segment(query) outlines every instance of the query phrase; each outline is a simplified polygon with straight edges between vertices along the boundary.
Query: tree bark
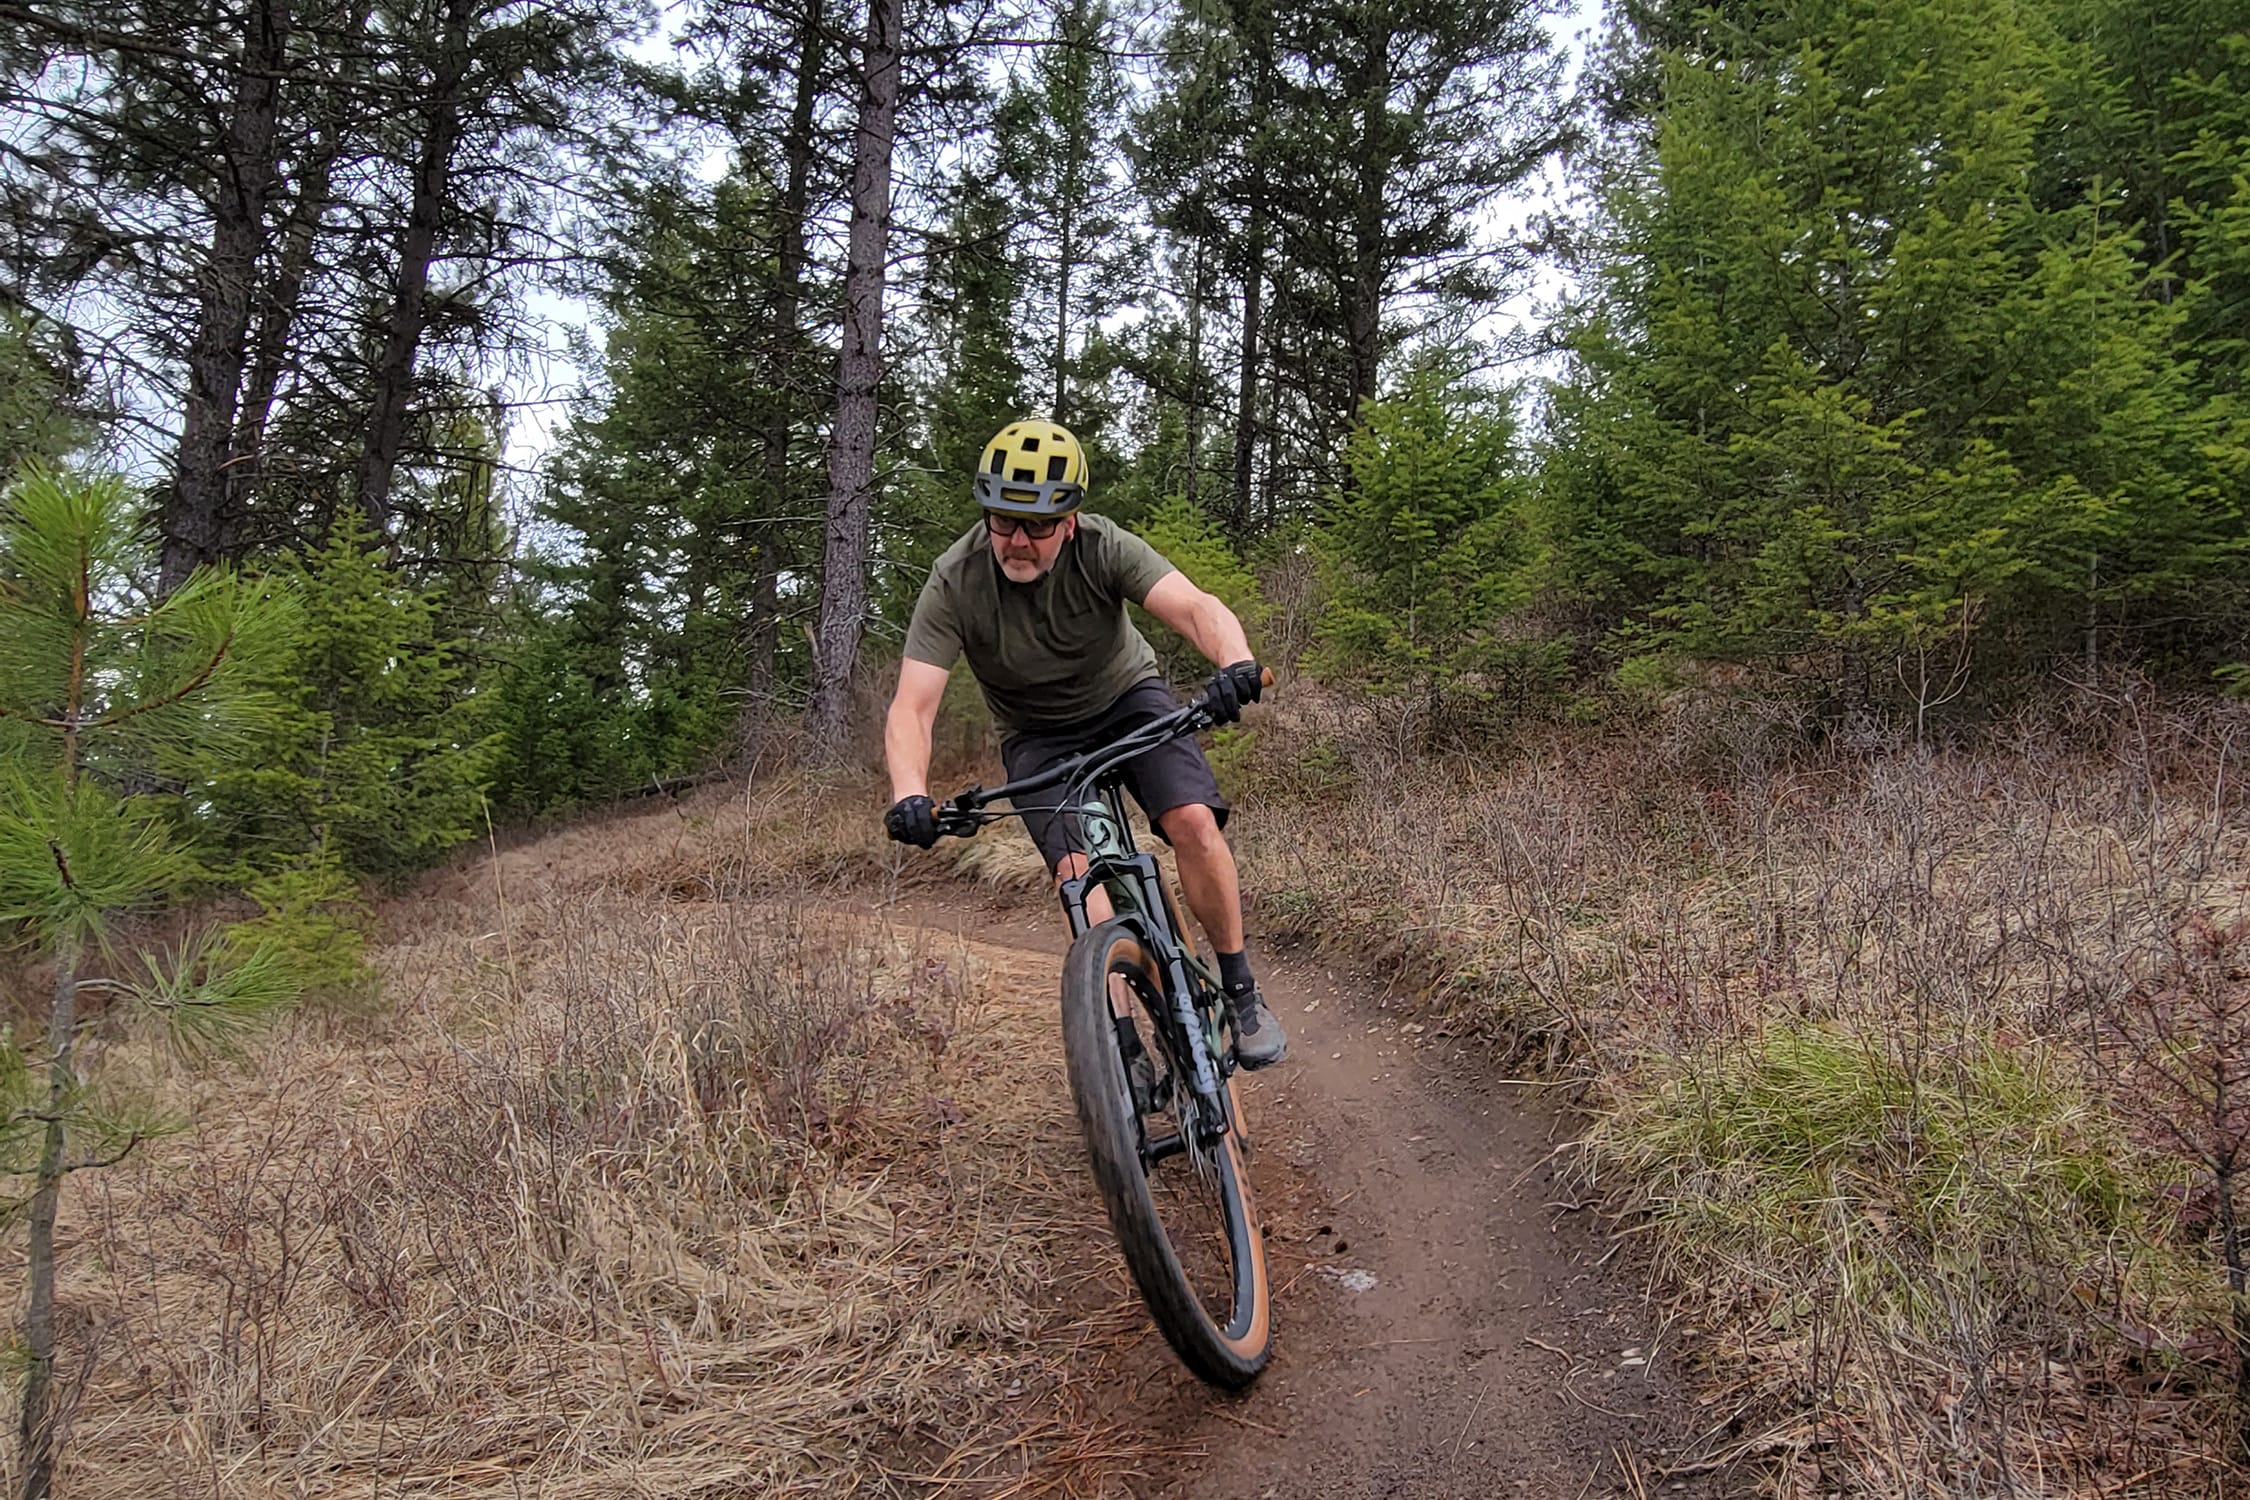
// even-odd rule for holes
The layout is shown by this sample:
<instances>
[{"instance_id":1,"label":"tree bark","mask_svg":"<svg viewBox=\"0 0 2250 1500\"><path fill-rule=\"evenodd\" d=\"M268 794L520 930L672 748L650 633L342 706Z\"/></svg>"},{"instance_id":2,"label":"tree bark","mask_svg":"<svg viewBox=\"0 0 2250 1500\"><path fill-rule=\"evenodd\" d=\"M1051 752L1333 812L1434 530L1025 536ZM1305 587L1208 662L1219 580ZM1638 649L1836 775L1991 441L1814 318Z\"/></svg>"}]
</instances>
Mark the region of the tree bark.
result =
<instances>
[{"instance_id":1,"label":"tree bark","mask_svg":"<svg viewBox=\"0 0 2250 1500\"><path fill-rule=\"evenodd\" d=\"M221 525L257 263L263 243L266 198L278 168L275 144L280 72L284 66L291 25L290 0L253 0L246 15L242 62L218 174L210 250L201 280L198 324L187 355L188 386L174 483L161 517L160 591L169 595L199 566L220 556Z\"/></svg>"},{"instance_id":2,"label":"tree bark","mask_svg":"<svg viewBox=\"0 0 2250 1500\"><path fill-rule=\"evenodd\" d=\"M220 531L221 549L233 556L244 544L243 531L263 479L265 436L289 361L290 350L324 217L331 203L334 172L346 139L347 92L340 86L324 106L319 134L305 155L289 216L282 230L279 258L260 304L251 350L250 369L237 422ZM350 45L364 37L369 14L365 3L353 6L345 36Z\"/></svg>"},{"instance_id":3,"label":"tree bark","mask_svg":"<svg viewBox=\"0 0 2250 1500\"><path fill-rule=\"evenodd\" d=\"M49 1113L29 1214L28 1270L30 1282L25 1324L25 1366L19 1428L22 1500L49 1500L58 1448L53 1310L56 1271L54 1241L61 1183L67 1174L64 1114L75 1077L72 1063L78 950L76 937L66 934L57 939L52 1004L48 1036L50 1059Z\"/></svg>"},{"instance_id":4,"label":"tree bark","mask_svg":"<svg viewBox=\"0 0 2250 1500\"><path fill-rule=\"evenodd\" d=\"M1076 246L1077 191L1067 172L1065 188L1060 196L1058 236L1057 319L1054 352L1054 372L1050 415L1055 422L1067 425L1070 413L1067 403L1071 293ZM1076 143L1073 139L1070 149L1075 153Z\"/></svg>"},{"instance_id":5,"label":"tree bark","mask_svg":"<svg viewBox=\"0 0 2250 1500\"><path fill-rule=\"evenodd\" d=\"M763 753L777 691L777 653L779 634L778 595L779 559L770 537L758 544L757 568L752 601L748 656L748 703L737 725L736 760L746 767Z\"/></svg>"},{"instance_id":6,"label":"tree bark","mask_svg":"<svg viewBox=\"0 0 2250 1500\"><path fill-rule=\"evenodd\" d=\"M79 935L66 925L55 937L53 985L48 1036L50 1083L46 1125L29 1213L27 1254L29 1282L25 1321L25 1364L19 1415L20 1500L49 1500L59 1437L54 1385L55 1363L53 1309L56 1274L54 1239L61 1184L68 1171L66 1114L76 1080L73 1058L76 1026L75 999L80 952ZM63 707L66 724L76 726L86 698L85 632L81 628L72 647L69 686ZM63 730L61 778L66 799L74 790L79 776L80 748L76 727ZM75 603L80 626L91 616L92 601L82 583ZM73 874L58 852L66 883Z\"/></svg>"},{"instance_id":7,"label":"tree bark","mask_svg":"<svg viewBox=\"0 0 2250 1500\"><path fill-rule=\"evenodd\" d=\"M387 532L394 471L403 446L418 347L425 323L430 268L446 210L452 160L461 132L461 85L469 69L469 26L474 0L449 0L442 54L432 77L407 220L400 237L397 274L384 347L374 368L375 386L366 444L356 477L355 500L379 534Z\"/></svg>"},{"instance_id":8,"label":"tree bark","mask_svg":"<svg viewBox=\"0 0 2250 1500\"><path fill-rule=\"evenodd\" d=\"M901 0L871 0L863 64L863 85L855 147L851 221L844 291L845 302L836 409L831 433L820 611L814 639L813 687L805 724L807 743L816 756L833 760L843 750L867 606L867 571L879 386L883 369L882 320L893 142L899 84Z\"/></svg>"},{"instance_id":9,"label":"tree bark","mask_svg":"<svg viewBox=\"0 0 2250 1500\"><path fill-rule=\"evenodd\" d=\"M783 143L785 179L777 226L776 285L772 303L766 373L767 401L761 468L768 519L758 532L758 571L751 609L747 695L737 727L737 756L747 763L758 754L775 706L780 521L772 519L788 513L796 370L802 337L799 325L812 165L817 143L814 132L825 24L822 0L806 0L798 34L794 99Z\"/></svg>"},{"instance_id":10,"label":"tree bark","mask_svg":"<svg viewBox=\"0 0 2250 1500\"><path fill-rule=\"evenodd\" d=\"M1387 34L1362 39L1367 48L1361 90L1361 138L1356 156L1352 278L1345 303L1349 346L1350 408L1346 419L1356 423L1362 404L1377 394L1384 281L1385 197L1389 167L1388 112L1391 81Z\"/></svg>"},{"instance_id":11,"label":"tree bark","mask_svg":"<svg viewBox=\"0 0 2250 1500\"><path fill-rule=\"evenodd\" d=\"M1203 317L1205 242L1199 235L1195 240L1191 269L1187 333L1188 355L1187 397L1184 403L1185 431L1185 469L1183 481L1183 496L1192 508L1198 501L1202 417L1201 386L1202 373L1200 361Z\"/></svg>"},{"instance_id":12,"label":"tree bark","mask_svg":"<svg viewBox=\"0 0 2250 1500\"><path fill-rule=\"evenodd\" d=\"M1257 413L1263 283L1267 230L1262 203L1251 209L1248 232L1249 265L1244 278L1244 298L1233 457L1233 530L1238 544L1248 539L1252 529L1253 475L1258 429Z\"/></svg>"}]
</instances>

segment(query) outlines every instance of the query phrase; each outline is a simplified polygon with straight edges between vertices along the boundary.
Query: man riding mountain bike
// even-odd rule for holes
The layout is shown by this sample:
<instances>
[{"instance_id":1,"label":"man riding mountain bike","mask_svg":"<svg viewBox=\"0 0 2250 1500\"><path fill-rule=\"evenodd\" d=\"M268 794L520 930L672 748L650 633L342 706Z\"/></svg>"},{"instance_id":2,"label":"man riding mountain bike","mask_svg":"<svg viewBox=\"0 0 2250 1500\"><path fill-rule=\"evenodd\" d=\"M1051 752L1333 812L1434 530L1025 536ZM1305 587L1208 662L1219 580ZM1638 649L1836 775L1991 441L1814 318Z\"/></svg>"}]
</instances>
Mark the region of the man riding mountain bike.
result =
<instances>
[{"instance_id":1,"label":"man riding mountain bike","mask_svg":"<svg viewBox=\"0 0 2250 1500\"><path fill-rule=\"evenodd\" d=\"M895 800L884 820L891 839L928 849L940 835L927 781L934 723L952 663L964 654L1003 737L1001 752L1010 779L1021 779L1172 712L1178 706L1158 671L1154 650L1127 617L1126 604L1139 604L1218 665L1205 695L1218 722L1233 722L1260 694L1263 674L1237 617L1224 603L1196 586L1146 542L1098 516L1082 514L1089 466L1074 435L1049 421L1011 423L986 446L973 486L984 517L936 560L916 605L886 726L886 755ZM1260 996L1247 956L1236 864L1222 833L1230 809L1198 744L1183 737L1127 763L1126 785L1175 854L1182 891L1216 954L1239 1061L1252 1070L1283 1060L1287 1040ZM1079 817L1059 807L1062 789L1019 800L1024 822L1058 884L1087 870ZM1089 892L1089 916L1097 923L1110 915L1105 894Z\"/></svg>"}]
</instances>

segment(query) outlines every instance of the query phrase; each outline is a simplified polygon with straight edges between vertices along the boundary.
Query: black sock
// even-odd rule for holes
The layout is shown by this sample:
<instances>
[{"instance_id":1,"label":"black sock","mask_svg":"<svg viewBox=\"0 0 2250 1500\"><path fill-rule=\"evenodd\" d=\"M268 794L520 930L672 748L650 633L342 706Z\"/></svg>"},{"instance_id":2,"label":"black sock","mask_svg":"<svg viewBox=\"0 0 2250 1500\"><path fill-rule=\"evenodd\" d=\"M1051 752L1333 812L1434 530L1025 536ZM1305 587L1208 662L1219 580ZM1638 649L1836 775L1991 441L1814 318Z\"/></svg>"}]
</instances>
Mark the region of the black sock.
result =
<instances>
[{"instance_id":1,"label":"black sock","mask_svg":"<svg viewBox=\"0 0 2250 1500\"><path fill-rule=\"evenodd\" d=\"M1231 994L1245 994L1255 987L1255 982L1245 949L1230 953L1220 952L1217 956L1223 988Z\"/></svg>"}]
</instances>

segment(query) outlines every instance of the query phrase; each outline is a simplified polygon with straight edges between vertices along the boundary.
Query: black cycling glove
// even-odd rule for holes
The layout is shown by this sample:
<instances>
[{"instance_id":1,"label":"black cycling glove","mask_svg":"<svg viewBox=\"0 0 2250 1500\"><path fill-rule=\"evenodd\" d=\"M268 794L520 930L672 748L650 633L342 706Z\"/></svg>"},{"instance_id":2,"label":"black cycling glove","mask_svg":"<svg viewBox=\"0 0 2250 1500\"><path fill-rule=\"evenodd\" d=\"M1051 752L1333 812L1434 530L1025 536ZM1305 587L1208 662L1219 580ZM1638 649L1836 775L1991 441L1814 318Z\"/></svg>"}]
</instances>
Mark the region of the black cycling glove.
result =
<instances>
[{"instance_id":1,"label":"black cycling glove","mask_svg":"<svg viewBox=\"0 0 2250 1500\"><path fill-rule=\"evenodd\" d=\"M1214 674L1204 696L1204 701L1216 724L1230 724L1239 720L1244 705L1258 701L1262 691L1263 668L1254 660L1247 660L1226 666Z\"/></svg>"},{"instance_id":2,"label":"black cycling glove","mask_svg":"<svg viewBox=\"0 0 2250 1500\"><path fill-rule=\"evenodd\" d=\"M925 795L915 795L901 799L889 808L884 819L886 830L892 840L925 849L933 847L939 836L932 799Z\"/></svg>"}]
</instances>

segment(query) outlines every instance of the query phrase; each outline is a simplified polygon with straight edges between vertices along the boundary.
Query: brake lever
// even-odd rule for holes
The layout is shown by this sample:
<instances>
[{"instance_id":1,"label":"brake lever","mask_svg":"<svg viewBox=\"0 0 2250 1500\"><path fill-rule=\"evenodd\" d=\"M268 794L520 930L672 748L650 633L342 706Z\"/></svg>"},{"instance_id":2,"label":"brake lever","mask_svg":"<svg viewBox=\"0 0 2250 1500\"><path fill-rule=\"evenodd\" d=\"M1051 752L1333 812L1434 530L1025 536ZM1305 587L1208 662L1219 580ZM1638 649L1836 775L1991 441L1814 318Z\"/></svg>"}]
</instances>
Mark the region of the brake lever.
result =
<instances>
[{"instance_id":1,"label":"brake lever","mask_svg":"<svg viewBox=\"0 0 2250 1500\"><path fill-rule=\"evenodd\" d=\"M948 806L939 809L934 820L941 836L973 837L980 831L986 820L979 812Z\"/></svg>"}]
</instances>

